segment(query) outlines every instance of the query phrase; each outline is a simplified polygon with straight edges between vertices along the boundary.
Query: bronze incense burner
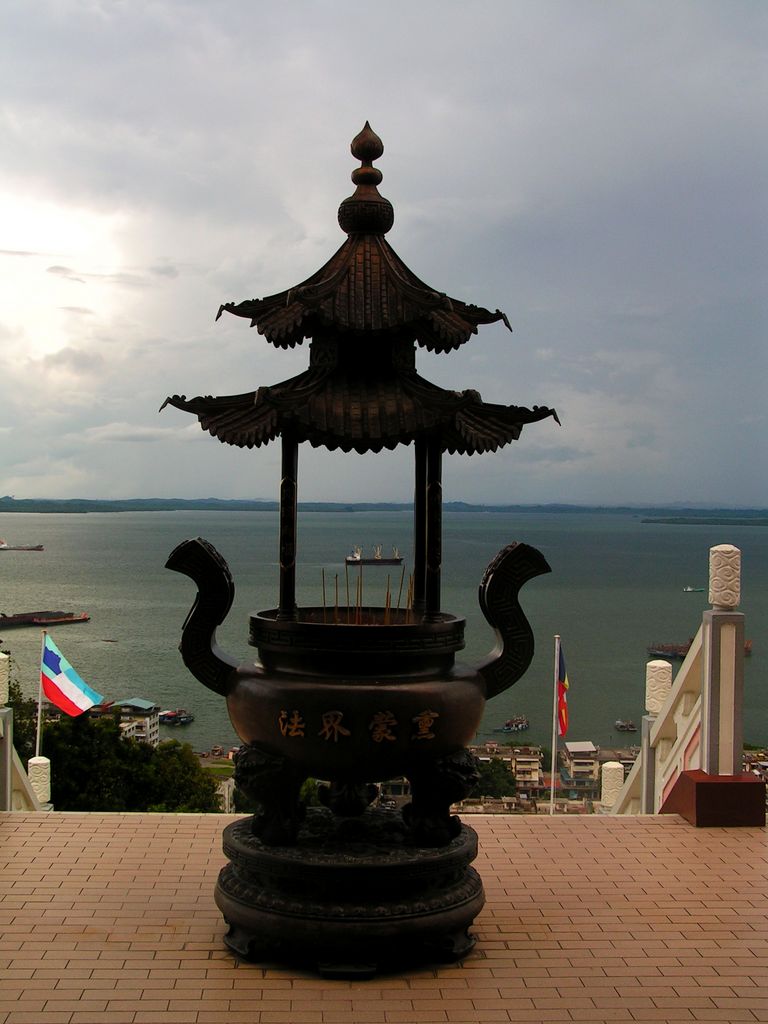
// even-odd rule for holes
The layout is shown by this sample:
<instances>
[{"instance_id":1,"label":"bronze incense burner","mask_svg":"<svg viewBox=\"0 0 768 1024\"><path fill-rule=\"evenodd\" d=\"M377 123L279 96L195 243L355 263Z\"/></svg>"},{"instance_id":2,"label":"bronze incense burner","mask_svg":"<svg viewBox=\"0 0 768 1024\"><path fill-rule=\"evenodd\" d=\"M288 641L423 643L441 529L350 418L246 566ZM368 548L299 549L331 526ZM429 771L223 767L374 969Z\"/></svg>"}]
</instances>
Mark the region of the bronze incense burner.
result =
<instances>
[{"instance_id":1,"label":"bronze incense burner","mask_svg":"<svg viewBox=\"0 0 768 1024\"><path fill-rule=\"evenodd\" d=\"M215 631L231 607L235 588L225 560L201 538L180 543L166 564L195 580L199 594L185 624L180 648L185 664L200 682L225 698L233 726L244 743L236 758L236 783L260 808L252 818L225 829L224 846L230 862L220 875L215 897L230 927L226 942L235 952L253 959L302 959L329 973L367 973L392 960L456 959L472 948L468 927L483 905L482 883L472 868L477 837L449 811L452 804L469 794L478 774L468 750L488 700L520 679L533 658L534 638L517 599L523 583L549 569L541 553L523 543L510 544L488 565L480 585L480 605L497 638L496 649L475 668L455 661L464 644L464 620L440 610L442 527L441 454L492 451L520 436L523 424L557 416L552 409L485 404L476 391L445 391L419 376L415 368L416 345L447 353L467 341L480 325L507 319L504 315L454 300L426 286L404 265L384 237L393 223L392 205L377 192L382 174L372 165L384 148L367 123L351 145L362 166L352 173L357 191L340 205L339 222L348 239L326 265L305 282L273 297L223 305L220 310L244 317L277 347L291 347L311 338L310 368L288 381L235 397L167 398L166 403L197 415L202 427L225 443L256 448L280 436L283 445L280 497L280 591L278 607L251 614L249 640L259 658L239 665L216 646ZM296 606L298 447L305 442L348 452L375 452L413 442L415 455L413 571L407 608L356 606L327 614L326 608ZM410 781L412 798L399 815L375 807L377 783L402 775ZM323 808L305 812L299 793L306 778L320 779Z\"/></svg>"}]
</instances>

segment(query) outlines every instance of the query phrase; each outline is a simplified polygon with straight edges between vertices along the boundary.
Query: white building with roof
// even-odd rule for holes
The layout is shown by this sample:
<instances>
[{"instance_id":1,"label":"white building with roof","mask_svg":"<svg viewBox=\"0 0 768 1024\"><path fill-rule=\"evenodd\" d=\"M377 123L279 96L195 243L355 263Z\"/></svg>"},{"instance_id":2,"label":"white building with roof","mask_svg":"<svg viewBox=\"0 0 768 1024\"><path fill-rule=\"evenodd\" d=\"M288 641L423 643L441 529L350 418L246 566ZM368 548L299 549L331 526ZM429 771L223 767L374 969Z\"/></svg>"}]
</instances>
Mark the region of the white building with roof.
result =
<instances>
[{"instance_id":1,"label":"white building with roof","mask_svg":"<svg viewBox=\"0 0 768 1024\"><path fill-rule=\"evenodd\" d=\"M160 707L153 702L142 698L135 697L114 701L113 707L120 709L121 727L124 736L133 738L146 743L153 747L157 746L160 741L159 715Z\"/></svg>"}]
</instances>

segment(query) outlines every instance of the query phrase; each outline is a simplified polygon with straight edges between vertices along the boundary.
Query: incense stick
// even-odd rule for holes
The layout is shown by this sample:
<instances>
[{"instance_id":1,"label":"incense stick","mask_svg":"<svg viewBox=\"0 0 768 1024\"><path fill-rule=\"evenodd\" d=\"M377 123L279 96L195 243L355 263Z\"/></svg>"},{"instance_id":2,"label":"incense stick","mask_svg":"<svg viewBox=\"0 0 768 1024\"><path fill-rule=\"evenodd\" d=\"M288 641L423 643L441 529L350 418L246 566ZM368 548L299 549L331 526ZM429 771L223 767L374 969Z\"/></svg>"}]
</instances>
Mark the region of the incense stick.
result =
<instances>
[{"instance_id":1,"label":"incense stick","mask_svg":"<svg viewBox=\"0 0 768 1024\"><path fill-rule=\"evenodd\" d=\"M397 604L397 609L399 612L403 585L405 572L405 564L403 564L401 572L401 576L398 595Z\"/></svg>"}]
</instances>

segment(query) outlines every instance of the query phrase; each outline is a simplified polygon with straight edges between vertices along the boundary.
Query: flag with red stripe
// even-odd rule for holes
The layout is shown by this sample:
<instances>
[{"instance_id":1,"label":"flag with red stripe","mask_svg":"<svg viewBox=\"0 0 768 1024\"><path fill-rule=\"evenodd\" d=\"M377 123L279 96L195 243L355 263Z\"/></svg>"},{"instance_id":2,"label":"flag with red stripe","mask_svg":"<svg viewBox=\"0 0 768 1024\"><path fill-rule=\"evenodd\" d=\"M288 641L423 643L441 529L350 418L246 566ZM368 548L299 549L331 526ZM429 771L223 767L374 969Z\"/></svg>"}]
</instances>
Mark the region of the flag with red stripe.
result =
<instances>
[{"instance_id":1,"label":"flag with red stripe","mask_svg":"<svg viewBox=\"0 0 768 1024\"><path fill-rule=\"evenodd\" d=\"M102 702L103 697L86 684L59 650L49 635L45 632L44 637L41 665L41 680L43 692L50 702L70 716L78 716L93 706Z\"/></svg>"},{"instance_id":2,"label":"flag with red stripe","mask_svg":"<svg viewBox=\"0 0 768 1024\"><path fill-rule=\"evenodd\" d=\"M566 669L562 647L563 646L559 645L558 671L557 682L557 712L558 734L562 738L567 734L568 724L568 711L567 696L569 688L569 682Z\"/></svg>"}]
</instances>

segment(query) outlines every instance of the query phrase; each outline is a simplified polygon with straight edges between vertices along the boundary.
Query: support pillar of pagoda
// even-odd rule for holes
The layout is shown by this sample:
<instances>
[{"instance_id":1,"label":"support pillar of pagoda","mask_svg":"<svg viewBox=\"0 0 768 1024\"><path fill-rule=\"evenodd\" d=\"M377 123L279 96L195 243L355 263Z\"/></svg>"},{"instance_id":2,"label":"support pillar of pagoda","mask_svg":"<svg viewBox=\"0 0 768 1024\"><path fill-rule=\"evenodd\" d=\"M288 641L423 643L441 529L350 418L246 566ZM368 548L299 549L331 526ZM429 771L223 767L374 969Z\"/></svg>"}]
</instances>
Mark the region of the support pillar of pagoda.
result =
<instances>
[{"instance_id":1,"label":"support pillar of pagoda","mask_svg":"<svg viewBox=\"0 0 768 1024\"><path fill-rule=\"evenodd\" d=\"M298 443L290 432L285 432L282 437L282 459L280 488L279 551L279 561L280 571L278 620L296 620L296 567L297 535Z\"/></svg>"}]
</instances>

